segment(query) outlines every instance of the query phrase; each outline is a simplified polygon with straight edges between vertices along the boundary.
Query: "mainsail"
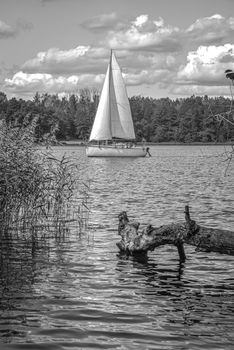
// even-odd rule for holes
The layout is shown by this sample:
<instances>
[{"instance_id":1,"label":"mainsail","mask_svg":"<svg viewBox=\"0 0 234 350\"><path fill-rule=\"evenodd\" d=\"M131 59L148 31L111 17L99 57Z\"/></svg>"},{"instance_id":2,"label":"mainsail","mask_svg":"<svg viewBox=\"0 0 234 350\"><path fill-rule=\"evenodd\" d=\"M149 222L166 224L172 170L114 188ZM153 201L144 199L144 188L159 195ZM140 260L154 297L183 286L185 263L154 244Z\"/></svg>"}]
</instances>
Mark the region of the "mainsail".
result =
<instances>
[{"instance_id":1,"label":"mainsail","mask_svg":"<svg viewBox=\"0 0 234 350\"><path fill-rule=\"evenodd\" d=\"M128 97L120 68L113 52L111 50L111 55L99 103L89 141L95 140L99 141L104 140L110 140L113 138L119 138L128 140L135 139L135 134Z\"/></svg>"}]
</instances>

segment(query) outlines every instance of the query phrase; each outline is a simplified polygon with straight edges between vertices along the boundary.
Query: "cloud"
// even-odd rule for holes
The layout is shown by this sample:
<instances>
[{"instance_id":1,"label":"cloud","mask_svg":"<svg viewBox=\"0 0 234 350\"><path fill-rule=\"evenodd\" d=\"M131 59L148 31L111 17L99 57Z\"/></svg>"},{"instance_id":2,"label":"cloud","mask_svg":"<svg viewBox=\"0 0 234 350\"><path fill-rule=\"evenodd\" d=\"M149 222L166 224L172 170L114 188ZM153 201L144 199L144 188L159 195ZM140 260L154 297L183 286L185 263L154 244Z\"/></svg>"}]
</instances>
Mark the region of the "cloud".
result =
<instances>
[{"instance_id":1,"label":"cloud","mask_svg":"<svg viewBox=\"0 0 234 350\"><path fill-rule=\"evenodd\" d=\"M98 32L99 36L94 45L82 45L66 50L51 48L46 51L39 52L35 57L26 61L20 68L19 73L15 70L13 75L4 81L6 90L17 93L31 91L32 93L36 91L54 93L73 92L85 87L96 87L101 88L109 59L110 47L116 50L116 55L122 69L127 86L148 86L161 87L171 94L186 94L192 91L209 93L214 94L223 89L224 85L228 85L224 73L225 69L233 69L234 53L233 33L234 29L234 17L226 19L220 15L216 14L212 16L198 19L186 29L179 28L165 24L164 20L160 17L156 19L150 19L148 14L142 14L128 21L122 20L114 13L110 13L93 18L81 24L88 30Z\"/></svg>"},{"instance_id":2,"label":"cloud","mask_svg":"<svg viewBox=\"0 0 234 350\"><path fill-rule=\"evenodd\" d=\"M112 29L113 29L117 26L119 22L116 13L113 12L109 14L102 14L98 16L92 17L91 19L87 20L82 23L81 24L82 27L92 32L98 32L106 31Z\"/></svg>"},{"instance_id":3,"label":"cloud","mask_svg":"<svg viewBox=\"0 0 234 350\"><path fill-rule=\"evenodd\" d=\"M192 85L188 87L187 85L174 85L170 87L169 91L172 95L179 96L190 96L195 95L202 96L206 95L211 96L219 96L230 97L230 90L229 86L218 86L202 85L204 86L198 85Z\"/></svg>"},{"instance_id":4,"label":"cloud","mask_svg":"<svg viewBox=\"0 0 234 350\"><path fill-rule=\"evenodd\" d=\"M198 19L185 31L188 37L196 42L206 44L219 44L224 43L230 40L233 41L234 31L234 18L232 17L226 19L222 16L216 13L215 15Z\"/></svg>"},{"instance_id":5,"label":"cloud","mask_svg":"<svg viewBox=\"0 0 234 350\"><path fill-rule=\"evenodd\" d=\"M165 51L169 52L172 51L178 51L181 45L179 40L182 39L178 36L179 28L164 25L164 21L161 17L155 20L150 20L148 14L140 15L130 22L130 23L125 20L119 18L115 12L94 17L82 23L82 26L94 32L105 31L106 37L100 41L99 45L121 50L125 49L132 50L138 50L142 49L150 51L160 52Z\"/></svg>"},{"instance_id":6,"label":"cloud","mask_svg":"<svg viewBox=\"0 0 234 350\"><path fill-rule=\"evenodd\" d=\"M4 39L8 38L13 37L17 34L16 28L14 28L8 25L2 21L0 19L0 39Z\"/></svg>"},{"instance_id":7,"label":"cloud","mask_svg":"<svg viewBox=\"0 0 234 350\"><path fill-rule=\"evenodd\" d=\"M93 84L99 84L104 80L104 75L87 74L78 76L70 76L66 77L62 76L54 77L50 74L43 74L39 73L35 74L28 74L21 71L15 74L11 79L5 79L5 87L12 93L17 93L21 92L26 94L29 90L32 95L36 92L44 93L47 92L52 94L57 93L71 93L78 92L81 88L89 86L93 86Z\"/></svg>"},{"instance_id":8,"label":"cloud","mask_svg":"<svg viewBox=\"0 0 234 350\"><path fill-rule=\"evenodd\" d=\"M110 30L104 42L108 46L114 49L143 50L147 51L158 52L172 52L179 51L181 47L180 38L178 37L179 29L175 27L170 26L166 26L162 18L155 20L150 20L148 15L140 15L128 25L124 25L118 30Z\"/></svg>"},{"instance_id":9,"label":"cloud","mask_svg":"<svg viewBox=\"0 0 234 350\"><path fill-rule=\"evenodd\" d=\"M21 30L31 30L33 26L32 23L29 22L22 19L18 19L17 23L13 26L11 26L7 24L0 20L0 39L6 39L14 37L19 34Z\"/></svg>"},{"instance_id":10,"label":"cloud","mask_svg":"<svg viewBox=\"0 0 234 350\"><path fill-rule=\"evenodd\" d=\"M126 84L126 85L131 86L139 86L143 84L150 85L152 85L158 83L159 81L162 82L166 79L166 81L171 74L169 70L163 69L159 69L154 71L150 70L143 70L139 73L137 73L123 74Z\"/></svg>"},{"instance_id":11,"label":"cloud","mask_svg":"<svg viewBox=\"0 0 234 350\"><path fill-rule=\"evenodd\" d=\"M92 48L89 46L79 46L75 48L68 50L60 50L57 48L52 48L45 52L39 52L36 57L32 59L25 62L22 66L22 70L27 73L41 73L62 74L79 73L83 72L90 73L97 73L105 67L106 67L108 62L107 57L108 51L104 49L100 48Z\"/></svg>"},{"instance_id":12,"label":"cloud","mask_svg":"<svg viewBox=\"0 0 234 350\"><path fill-rule=\"evenodd\" d=\"M234 44L226 44L219 46L201 46L195 51L189 52L187 56L187 64L181 67L177 74L178 82L185 85L189 84L204 85L222 85L226 84L225 78L224 71L229 68L229 63L231 67L234 61Z\"/></svg>"},{"instance_id":13,"label":"cloud","mask_svg":"<svg viewBox=\"0 0 234 350\"><path fill-rule=\"evenodd\" d=\"M219 14L215 14L209 17L199 18L185 30L181 28L165 24L164 20L160 17L157 19L150 19L148 14L143 14L138 16L130 22L119 17L114 12L109 14L103 14L92 18L82 23L83 27L95 33L103 32L107 36L100 41L100 45L104 45L111 48L116 49L140 50L156 52L178 52L186 45L217 45L224 44L228 42L232 42L234 34L234 17L225 18Z\"/></svg>"},{"instance_id":14,"label":"cloud","mask_svg":"<svg viewBox=\"0 0 234 350\"><path fill-rule=\"evenodd\" d=\"M21 68L26 73L42 73L59 74L96 73L105 72L107 66L109 61L110 50L106 48L97 48L89 46L80 46L69 50L61 50L57 48L52 48L47 51L38 53L36 57L25 62ZM163 69L176 66L176 62L175 58L172 54L168 53L165 55L164 53L140 52L122 50L117 52L117 56L124 71L125 67L136 72L140 71L146 67L154 69Z\"/></svg>"},{"instance_id":15,"label":"cloud","mask_svg":"<svg viewBox=\"0 0 234 350\"><path fill-rule=\"evenodd\" d=\"M29 77L39 73L41 74L41 80L47 86L49 81L42 79L47 74L56 77L63 76L67 79L70 75L75 76L79 76L79 83L85 84L85 79L87 79L86 83L86 87L90 85L95 85L101 87L109 60L110 50L99 48L93 48L89 46L81 46L65 51L53 48L47 51L38 53L36 57L24 63L22 67L22 72ZM165 55L161 53L156 54L149 52L144 53L140 52L122 50L115 53L120 64L127 85L153 84L160 80L165 80L166 76L171 76L173 71L175 71L178 65L173 55L169 54ZM14 79L11 82L12 86L18 80ZM21 83L27 83L22 78ZM98 78L94 79L96 75Z\"/></svg>"}]
</instances>

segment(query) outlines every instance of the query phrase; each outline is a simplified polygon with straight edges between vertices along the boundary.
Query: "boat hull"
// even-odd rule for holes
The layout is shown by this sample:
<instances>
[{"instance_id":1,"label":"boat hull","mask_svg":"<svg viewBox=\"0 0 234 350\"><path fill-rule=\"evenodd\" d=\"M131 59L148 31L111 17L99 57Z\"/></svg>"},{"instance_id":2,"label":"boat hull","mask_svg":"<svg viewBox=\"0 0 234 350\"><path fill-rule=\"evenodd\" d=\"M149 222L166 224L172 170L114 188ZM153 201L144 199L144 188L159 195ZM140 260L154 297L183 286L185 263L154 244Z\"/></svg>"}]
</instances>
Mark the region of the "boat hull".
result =
<instances>
[{"instance_id":1,"label":"boat hull","mask_svg":"<svg viewBox=\"0 0 234 350\"><path fill-rule=\"evenodd\" d=\"M147 152L145 147L135 147L127 148L123 147L105 146L97 146L91 145L93 146L87 146L86 151L86 155L89 157L145 157Z\"/></svg>"}]
</instances>

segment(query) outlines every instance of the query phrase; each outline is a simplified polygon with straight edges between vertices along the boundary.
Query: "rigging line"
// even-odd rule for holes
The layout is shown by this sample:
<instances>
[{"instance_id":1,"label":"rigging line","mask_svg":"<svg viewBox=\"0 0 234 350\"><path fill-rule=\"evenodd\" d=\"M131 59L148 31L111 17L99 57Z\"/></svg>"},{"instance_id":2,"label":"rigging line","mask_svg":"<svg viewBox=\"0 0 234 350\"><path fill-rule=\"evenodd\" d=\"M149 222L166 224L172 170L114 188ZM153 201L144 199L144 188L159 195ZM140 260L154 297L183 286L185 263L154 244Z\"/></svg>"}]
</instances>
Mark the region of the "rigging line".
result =
<instances>
[{"instance_id":1,"label":"rigging line","mask_svg":"<svg viewBox=\"0 0 234 350\"><path fill-rule=\"evenodd\" d=\"M126 109L127 111L127 106L124 105L118 102L113 100L112 98L111 100L112 102L116 102L116 105L118 105L124 109Z\"/></svg>"},{"instance_id":2,"label":"rigging line","mask_svg":"<svg viewBox=\"0 0 234 350\"><path fill-rule=\"evenodd\" d=\"M110 120L111 118L111 96L110 92L111 86L111 78L113 81L112 66L112 48L111 51L109 63L109 79L108 84L109 100L109 110Z\"/></svg>"}]
</instances>

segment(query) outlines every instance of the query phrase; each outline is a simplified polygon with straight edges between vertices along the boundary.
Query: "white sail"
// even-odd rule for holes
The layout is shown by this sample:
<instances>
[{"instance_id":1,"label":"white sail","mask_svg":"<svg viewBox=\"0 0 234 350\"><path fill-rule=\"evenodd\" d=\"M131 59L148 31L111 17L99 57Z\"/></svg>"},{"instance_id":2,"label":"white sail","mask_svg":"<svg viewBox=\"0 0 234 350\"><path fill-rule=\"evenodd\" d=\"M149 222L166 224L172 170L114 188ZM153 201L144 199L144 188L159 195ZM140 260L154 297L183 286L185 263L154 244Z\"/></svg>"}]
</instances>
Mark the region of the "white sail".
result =
<instances>
[{"instance_id":1,"label":"white sail","mask_svg":"<svg viewBox=\"0 0 234 350\"><path fill-rule=\"evenodd\" d=\"M113 138L131 139L135 139L135 135L129 102L125 86L120 68L116 59L113 53L111 53L111 58L108 67L102 91L99 104L90 137L90 140L109 140Z\"/></svg>"},{"instance_id":2,"label":"white sail","mask_svg":"<svg viewBox=\"0 0 234 350\"><path fill-rule=\"evenodd\" d=\"M112 138L111 129L110 119L109 114L110 109L109 98L109 91L110 69L110 65L108 65L107 71L102 91L98 107L89 140L107 140Z\"/></svg>"}]
</instances>

